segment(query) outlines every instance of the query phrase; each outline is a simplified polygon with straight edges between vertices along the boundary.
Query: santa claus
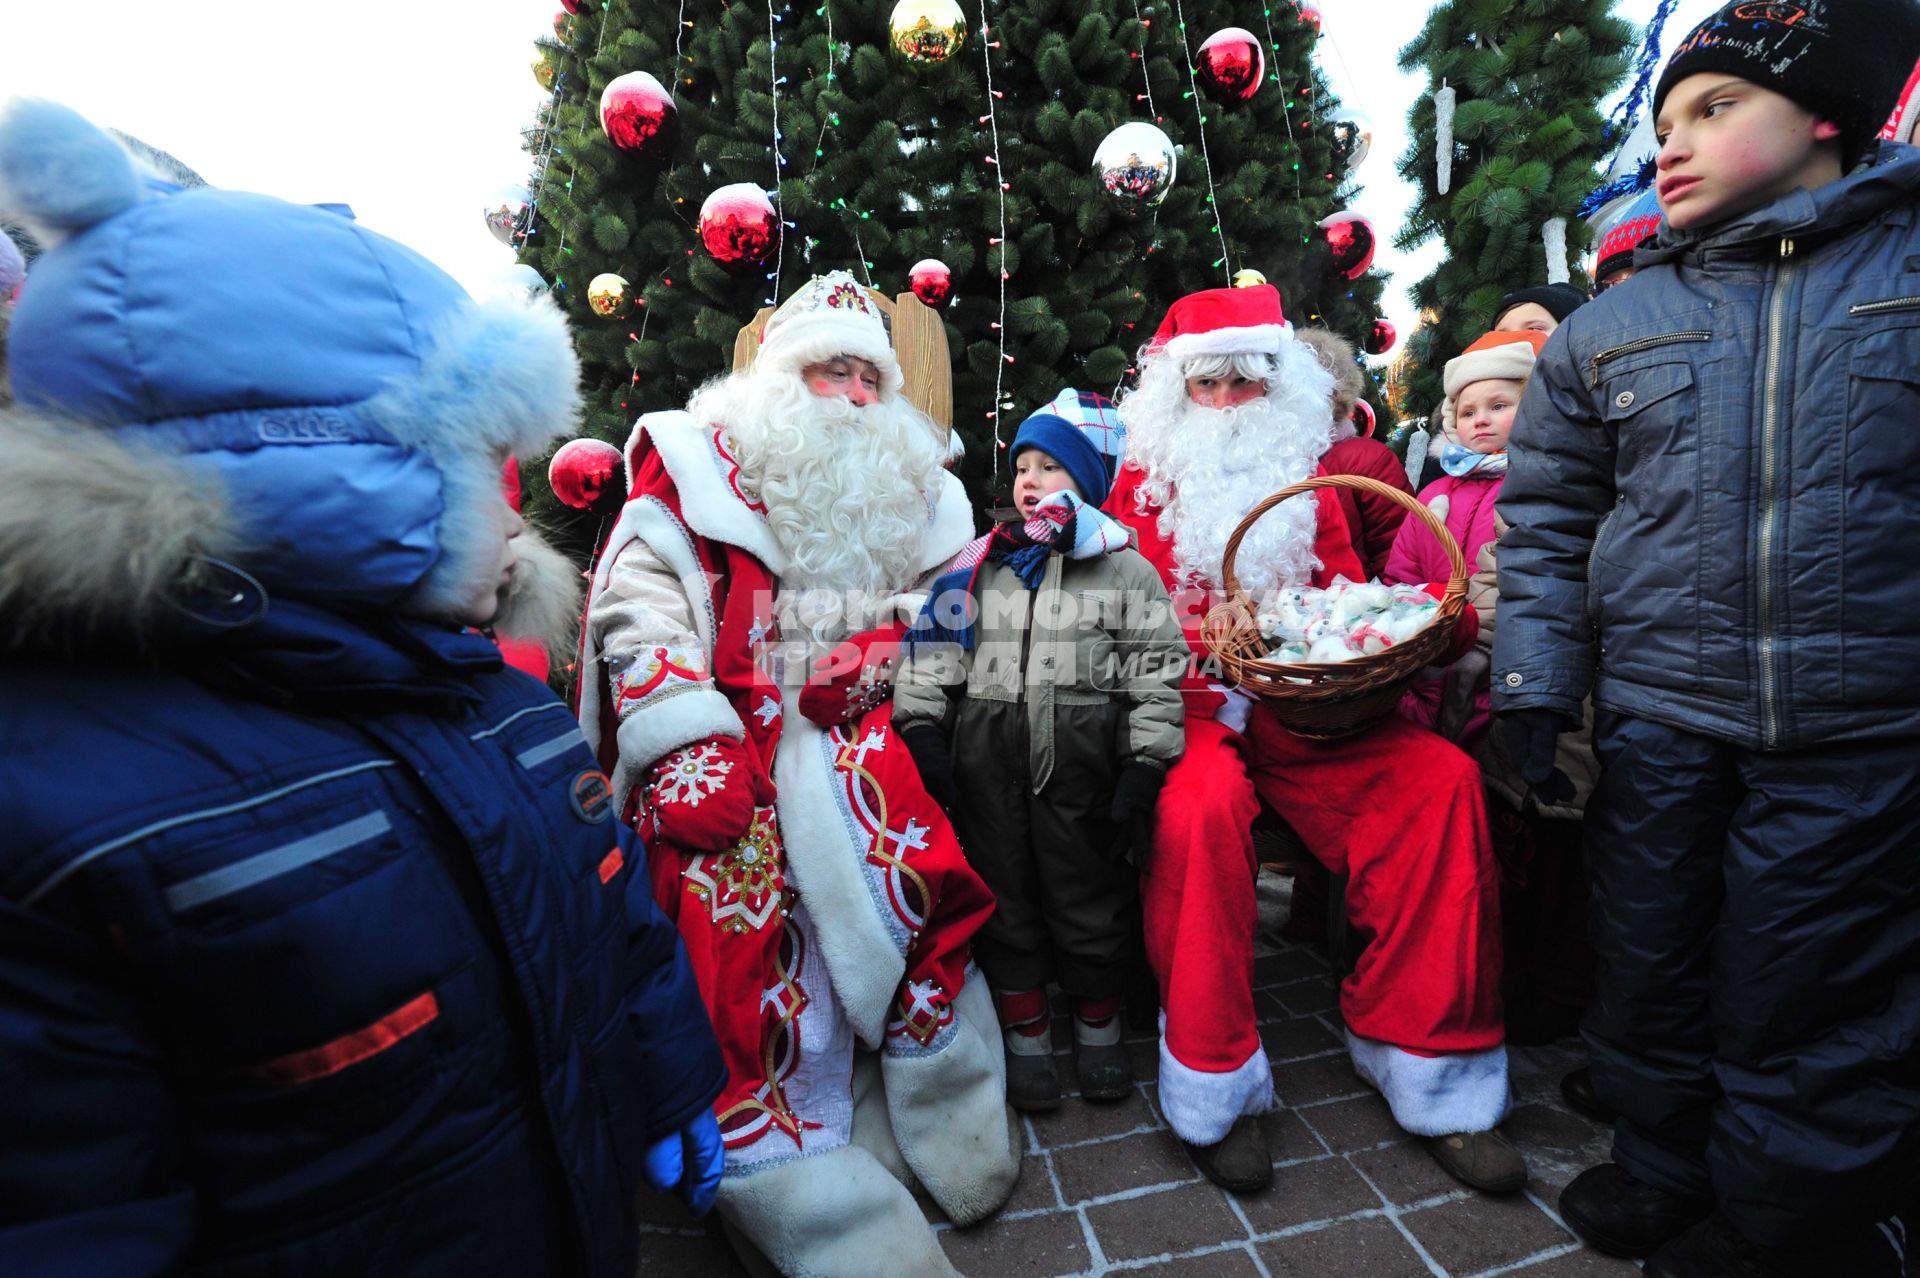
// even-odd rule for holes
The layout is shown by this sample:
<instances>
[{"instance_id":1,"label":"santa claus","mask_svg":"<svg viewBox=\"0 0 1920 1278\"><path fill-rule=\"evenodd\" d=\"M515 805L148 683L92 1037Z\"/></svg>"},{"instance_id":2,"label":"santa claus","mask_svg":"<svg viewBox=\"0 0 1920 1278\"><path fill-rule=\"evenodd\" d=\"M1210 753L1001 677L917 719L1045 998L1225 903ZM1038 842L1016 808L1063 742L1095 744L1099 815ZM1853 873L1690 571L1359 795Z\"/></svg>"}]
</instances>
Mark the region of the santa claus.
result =
<instances>
[{"instance_id":1,"label":"santa claus","mask_svg":"<svg viewBox=\"0 0 1920 1278\"><path fill-rule=\"evenodd\" d=\"M1497 891L1477 766L1449 743L1393 715L1357 737L1326 743L1295 736L1240 691L1209 679L1193 622L1217 598L1225 542L1254 503L1317 472L1330 438L1330 373L1288 329L1275 288L1264 286L1199 292L1175 303L1143 357L1138 385L1118 408L1129 435L1127 459L1106 509L1136 531L1141 551L1159 567L1201 658L1186 681L1186 751L1166 777L1150 858L1141 877L1146 946L1163 1000L1159 1094L1167 1119L1203 1173L1228 1189L1252 1190L1270 1183L1271 1161L1257 1116L1274 1105L1271 1071L1256 1030L1252 991L1256 864L1250 829L1263 801L1290 824L1317 859L1348 878L1344 908L1366 945L1339 992L1347 1044L1355 1072L1384 1094L1399 1125L1420 1136L1449 1173L1480 1189L1511 1192L1525 1183L1524 1161L1494 1129L1508 1111L1509 1095L1500 1008ZM1254 526L1235 559L1239 580L1256 599L1278 588L1364 578L1336 497L1323 490L1281 505Z\"/></svg>"},{"instance_id":2,"label":"santa claus","mask_svg":"<svg viewBox=\"0 0 1920 1278\"><path fill-rule=\"evenodd\" d=\"M1019 1147L1004 1101L1004 1066L988 992L969 964L969 940L993 905L889 723L887 659L921 603L913 588L971 538L971 510L958 481L944 470L946 435L902 397L902 376L878 304L849 276L839 271L806 284L770 318L753 368L708 384L683 411L641 417L626 448L632 492L603 553L590 595L580 680L582 723L614 780L616 801L648 841L656 896L683 936L730 1071L716 1109L727 1152L717 1206L733 1232L789 1274L952 1273L908 1187L918 1181L958 1224L997 1209L1016 1179Z\"/></svg>"}]
</instances>

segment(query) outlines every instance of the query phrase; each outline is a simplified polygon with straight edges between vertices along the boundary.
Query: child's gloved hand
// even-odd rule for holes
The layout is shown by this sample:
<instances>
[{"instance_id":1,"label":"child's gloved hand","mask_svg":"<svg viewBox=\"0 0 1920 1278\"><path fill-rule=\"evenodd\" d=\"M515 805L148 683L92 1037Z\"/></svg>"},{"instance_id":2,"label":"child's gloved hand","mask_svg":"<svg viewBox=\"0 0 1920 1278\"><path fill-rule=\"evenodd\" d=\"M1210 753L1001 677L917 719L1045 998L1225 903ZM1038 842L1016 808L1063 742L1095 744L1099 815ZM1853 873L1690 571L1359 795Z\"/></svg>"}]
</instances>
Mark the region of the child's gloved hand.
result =
<instances>
[{"instance_id":1,"label":"child's gloved hand","mask_svg":"<svg viewBox=\"0 0 1920 1278\"><path fill-rule=\"evenodd\" d=\"M1502 713L1499 718L1502 741L1510 758L1537 801L1548 805L1567 802L1575 796L1574 784L1555 764L1557 738L1566 727L1560 715L1547 709L1524 709Z\"/></svg>"},{"instance_id":2,"label":"child's gloved hand","mask_svg":"<svg viewBox=\"0 0 1920 1278\"><path fill-rule=\"evenodd\" d=\"M1110 816L1121 827L1117 847L1119 855L1131 861L1137 869L1145 869L1151 852L1155 815L1158 799L1165 780L1165 769L1144 761L1134 761L1125 765L1118 776Z\"/></svg>"},{"instance_id":3,"label":"child's gloved hand","mask_svg":"<svg viewBox=\"0 0 1920 1278\"><path fill-rule=\"evenodd\" d=\"M914 723L896 730L914 759L927 793L949 814L955 809L959 799L950 746L943 731L929 723Z\"/></svg>"},{"instance_id":4,"label":"child's gloved hand","mask_svg":"<svg viewBox=\"0 0 1920 1278\"><path fill-rule=\"evenodd\" d=\"M644 1157L644 1173L649 1184L658 1191L676 1193L696 1216L704 1215L713 1206L723 1171L723 1142L714 1114L708 1108L680 1129L661 1138L648 1147Z\"/></svg>"},{"instance_id":5,"label":"child's gloved hand","mask_svg":"<svg viewBox=\"0 0 1920 1278\"><path fill-rule=\"evenodd\" d=\"M669 753L652 768L647 798L655 835L675 845L695 851L719 851L732 847L749 832L756 807L774 802L773 786L762 774L748 746L729 737L713 737Z\"/></svg>"}]
</instances>

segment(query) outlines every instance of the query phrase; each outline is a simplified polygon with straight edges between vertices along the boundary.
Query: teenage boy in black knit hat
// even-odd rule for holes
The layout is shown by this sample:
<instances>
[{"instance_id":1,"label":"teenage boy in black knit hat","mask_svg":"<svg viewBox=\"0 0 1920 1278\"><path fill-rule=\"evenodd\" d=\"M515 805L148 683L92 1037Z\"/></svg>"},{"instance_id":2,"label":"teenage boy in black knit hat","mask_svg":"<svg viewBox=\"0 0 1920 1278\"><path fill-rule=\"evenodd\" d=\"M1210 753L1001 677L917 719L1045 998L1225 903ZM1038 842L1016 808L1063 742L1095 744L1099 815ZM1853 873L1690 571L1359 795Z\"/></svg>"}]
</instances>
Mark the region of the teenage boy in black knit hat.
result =
<instances>
[{"instance_id":1,"label":"teenage boy in black knit hat","mask_svg":"<svg viewBox=\"0 0 1920 1278\"><path fill-rule=\"evenodd\" d=\"M1726 5L1681 43L1655 90L1659 200L1667 225L1639 256L1636 280L1575 312L1550 340L1518 414L1504 494L1494 701L1511 754L1543 796L1556 789L1552 744L1592 693L1602 777L1588 812L1598 996L1585 1025L1597 1095L1619 1112L1612 1162L1586 1171L1561 1194L1562 1215L1603 1250L1648 1257L1647 1275L1903 1275L1920 1169L1920 683L1920 578L1913 561L1920 464L1920 150L1874 140L1920 51L1917 0L1806 0Z\"/></svg>"}]
</instances>

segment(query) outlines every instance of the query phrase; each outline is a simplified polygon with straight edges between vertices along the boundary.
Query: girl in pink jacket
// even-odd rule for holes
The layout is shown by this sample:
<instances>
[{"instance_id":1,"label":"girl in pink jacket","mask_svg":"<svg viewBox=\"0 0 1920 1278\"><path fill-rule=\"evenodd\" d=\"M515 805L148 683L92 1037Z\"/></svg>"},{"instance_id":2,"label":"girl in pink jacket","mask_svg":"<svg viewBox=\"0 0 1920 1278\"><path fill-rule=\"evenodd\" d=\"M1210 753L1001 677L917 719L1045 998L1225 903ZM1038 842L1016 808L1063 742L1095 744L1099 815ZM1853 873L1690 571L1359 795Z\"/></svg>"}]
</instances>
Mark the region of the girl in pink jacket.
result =
<instances>
[{"instance_id":1,"label":"girl in pink jacket","mask_svg":"<svg viewBox=\"0 0 1920 1278\"><path fill-rule=\"evenodd\" d=\"M1445 473L1419 494L1457 541L1469 566L1483 545L1495 539L1495 502L1507 467L1506 446L1521 395L1546 334L1527 330L1485 334L1445 366L1444 381L1446 396L1442 421L1447 440L1440 460ZM1434 669L1424 673L1410 688L1399 708L1404 716L1443 733L1471 753L1485 735L1489 721L1490 690L1482 664L1462 723L1455 714L1443 716L1447 675ZM1446 581L1452 570L1439 539L1422 520L1409 518L1400 526L1381 578L1389 583Z\"/></svg>"}]
</instances>

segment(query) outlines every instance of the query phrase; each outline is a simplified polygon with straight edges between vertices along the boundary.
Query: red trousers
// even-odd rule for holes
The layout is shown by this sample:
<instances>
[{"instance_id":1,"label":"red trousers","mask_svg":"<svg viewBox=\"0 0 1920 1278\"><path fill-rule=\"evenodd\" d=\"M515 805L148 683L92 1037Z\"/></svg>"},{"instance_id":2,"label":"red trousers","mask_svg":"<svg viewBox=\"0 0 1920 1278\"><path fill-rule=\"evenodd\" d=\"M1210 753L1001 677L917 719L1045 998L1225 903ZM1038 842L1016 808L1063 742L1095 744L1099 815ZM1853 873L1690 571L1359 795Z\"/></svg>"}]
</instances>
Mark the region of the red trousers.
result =
<instances>
[{"instance_id":1,"label":"red trousers","mask_svg":"<svg viewBox=\"0 0 1920 1278\"><path fill-rule=\"evenodd\" d=\"M1245 737L1210 719L1188 719L1185 754L1170 771L1159 804L1154 852L1141 880L1147 954L1162 991L1167 1051L1184 1066L1209 1073L1236 1070L1260 1050L1252 999L1255 861L1250 827L1262 799L1292 826L1316 858L1349 878L1344 904L1363 949L1340 991L1341 1014L1352 1033L1424 1054L1476 1051L1502 1043L1498 890L1478 766L1455 746L1395 715L1357 737L1325 744L1296 737L1256 706Z\"/></svg>"}]
</instances>

